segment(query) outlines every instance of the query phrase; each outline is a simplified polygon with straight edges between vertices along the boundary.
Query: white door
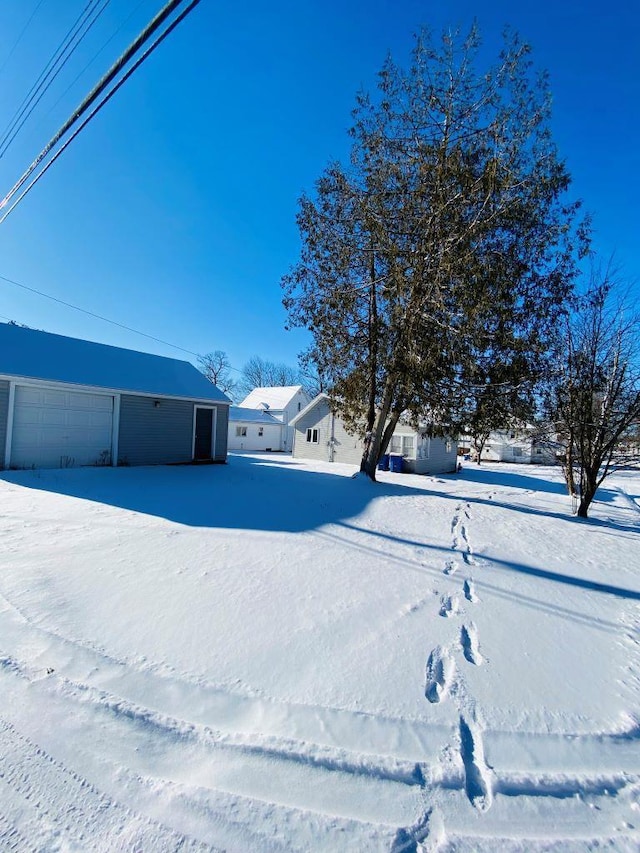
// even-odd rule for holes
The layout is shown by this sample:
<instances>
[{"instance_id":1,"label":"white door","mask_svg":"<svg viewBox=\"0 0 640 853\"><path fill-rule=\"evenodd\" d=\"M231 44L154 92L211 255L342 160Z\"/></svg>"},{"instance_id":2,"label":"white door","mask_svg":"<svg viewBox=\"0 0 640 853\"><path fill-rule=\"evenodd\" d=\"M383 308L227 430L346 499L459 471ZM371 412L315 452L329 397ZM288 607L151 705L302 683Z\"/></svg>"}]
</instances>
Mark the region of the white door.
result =
<instances>
[{"instance_id":1,"label":"white door","mask_svg":"<svg viewBox=\"0 0 640 853\"><path fill-rule=\"evenodd\" d=\"M34 467L53 468L100 464L110 464L111 458L113 419L113 396L24 386L16 386L14 415L10 462L12 467Z\"/></svg>"}]
</instances>

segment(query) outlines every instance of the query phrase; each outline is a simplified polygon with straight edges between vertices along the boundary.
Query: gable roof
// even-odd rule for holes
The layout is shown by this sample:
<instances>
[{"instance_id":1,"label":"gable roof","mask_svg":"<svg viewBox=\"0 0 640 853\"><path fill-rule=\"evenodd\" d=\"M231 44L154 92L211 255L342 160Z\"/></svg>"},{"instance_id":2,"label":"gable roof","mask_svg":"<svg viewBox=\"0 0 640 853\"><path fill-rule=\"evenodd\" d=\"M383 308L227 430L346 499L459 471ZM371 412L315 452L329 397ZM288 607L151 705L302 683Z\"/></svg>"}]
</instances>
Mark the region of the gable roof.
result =
<instances>
[{"instance_id":1,"label":"gable roof","mask_svg":"<svg viewBox=\"0 0 640 853\"><path fill-rule=\"evenodd\" d=\"M291 426L295 426L299 420L305 416L310 411L321 401L325 400L328 401L330 397L325 393L321 392L314 398L298 413L290 420L289 425Z\"/></svg>"},{"instance_id":2,"label":"gable roof","mask_svg":"<svg viewBox=\"0 0 640 853\"><path fill-rule=\"evenodd\" d=\"M261 407L270 409L281 410L285 408L298 393L302 391L302 385L295 385L291 386L272 386L256 388L240 403L241 407L251 408L255 409Z\"/></svg>"},{"instance_id":3,"label":"gable roof","mask_svg":"<svg viewBox=\"0 0 640 853\"><path fill-rule=\"evenodd\" d=\"M118 391L230 404L230 399L189 362L58 335L13 325L0 323L0 374L5 376L81 385Z\"/></svg>"},{"instance_id":4,"label":"gable roof","mask_svg":"<svg viewBox=\"0 0 640 853\"><path fill-rule=\"evenodd\" d=\"M265 424L272 424L282 427L283 423L271 415L267 410L243 407L239 406L231 406L229 410L229 422L236 422L238 421Z\"/></svg>"}]
</instances>

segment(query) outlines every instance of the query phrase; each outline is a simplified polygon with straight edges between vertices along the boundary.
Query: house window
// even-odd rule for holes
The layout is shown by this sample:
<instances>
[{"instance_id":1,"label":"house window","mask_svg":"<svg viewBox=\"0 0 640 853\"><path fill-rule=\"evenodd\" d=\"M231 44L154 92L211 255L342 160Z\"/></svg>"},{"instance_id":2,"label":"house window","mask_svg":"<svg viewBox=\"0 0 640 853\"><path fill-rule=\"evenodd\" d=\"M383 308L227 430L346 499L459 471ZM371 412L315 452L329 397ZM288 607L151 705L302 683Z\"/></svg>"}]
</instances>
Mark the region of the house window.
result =
<instances>
[{"instance_id":1,"label":"house window","mask_svg":"<svg viewBox=\"0 0 640 853\"><path fill-rule=\"evenodd\" d=\"M297 407L298 412L302 411L301 410L301 402L298 402Z\"/></svg>"},{"instance_id":2,"label":"house window","mask_svg":"<svg viewBox=\"0 0 640 853\"><path fill-rule=\"evenodd\" d=\"M246 437L247 435L247 427L245 426L236 426L236 437Z\"/></svg>"},{"instance_id":3,"label":"house window","mask_svg":"<svg viewBox=\"0 0 640 853\"><path fill-rule=\"evenodd\" d=\"M263 427L259 427L258 429L258 433L259 437L262 437L263 435Z\"/></svg>"},{"instance_id":4,"label":"house window","mask_svg":"<svg viewBox=\"0 0 640 853\"><path fill-rule=\"evenodd\" d=\"M309 443L318 443L319 438L318 437L318 430L316 427L315 429L309 428L306 432L306 441Z\"/></svg>"},{"instance_id":5,"label":"house window","mask_svg":"<svg viewBox=\"0 0 640 853\"><path fill-rule=\"evenodd\" d=\"M390 446L390 453L402 454L404 456L413 458L415 455L415 449L414 436L409 435L401 436L397 436L393 435L391 439Z\"/></svg>"},{"instance_id":6,"label":"house window","mask_svg":"<svg viewBox=\"0 0 640 853\"><path fill-rule=\"evenodd\" d=\"M449 440L447 440L445 444L445 447L446 453L450 453L452 449L452 442Z\"/></svg>"}]
</instances>

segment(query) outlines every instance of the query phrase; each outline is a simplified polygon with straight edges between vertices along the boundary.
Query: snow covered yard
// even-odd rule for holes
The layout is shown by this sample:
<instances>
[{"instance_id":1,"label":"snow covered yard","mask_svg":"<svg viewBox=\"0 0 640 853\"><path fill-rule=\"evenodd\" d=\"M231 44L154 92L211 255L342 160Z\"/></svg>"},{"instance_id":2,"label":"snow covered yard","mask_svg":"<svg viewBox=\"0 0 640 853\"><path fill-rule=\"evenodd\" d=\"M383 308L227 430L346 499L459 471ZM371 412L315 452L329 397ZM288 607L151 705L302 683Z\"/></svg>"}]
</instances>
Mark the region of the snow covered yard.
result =
<instances>
[{"instance_id":1,"label":"snow covered yard","mask_svg":"<svg viewBox=\"0 0 640 853\"><path fill-rule=\"evenodd\" d=\"M227 466L5 472L0 478L0 848L19 851L322 850L386 851L445 850L638 850L640 835L640 472L621 472L605 484L588 522L573 520L557 469L487 464L440 478L382 474L377 485L356 476L352 467L298 462L285 455L232 455Z\"/></svg>"}]
</instances>

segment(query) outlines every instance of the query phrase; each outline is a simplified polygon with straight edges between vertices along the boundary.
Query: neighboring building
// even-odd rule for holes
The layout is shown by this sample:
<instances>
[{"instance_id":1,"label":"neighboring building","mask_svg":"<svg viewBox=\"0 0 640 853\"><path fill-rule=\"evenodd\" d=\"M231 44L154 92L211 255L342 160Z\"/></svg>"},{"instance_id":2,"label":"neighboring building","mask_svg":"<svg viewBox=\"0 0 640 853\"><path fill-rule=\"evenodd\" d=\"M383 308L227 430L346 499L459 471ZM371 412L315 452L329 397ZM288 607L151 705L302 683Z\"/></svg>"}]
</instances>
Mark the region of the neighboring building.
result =
<instances>
[{"instance_id":1,"label":"neighboring building","mask_svg":"<svg viewBox=\"0 0 640 853\"><path fill-rule=\"evenodd\" d=\"M254 409L232 406L229 412L228 450L269 451L278 451L282 449L283 441L284 424L271 415L267 409Z\"/></svg>"},{"instance_id":2,"label":"neighboring building","mask_svg":"<svg viewBox=\"0 0 640 853\"><path fill-rule=\"evenodd\" d=\"M293 436L294 432L291 422L310 402L310 398L299 384L294 386L277 386L256 388L241 402L239 408L267 411L272 417L283 424L280 447L271 448L274 450L291 451L293 446Z\"/></svg>"},{"instance_id":3,"label":"neighboring building","mask_svg":"<svg viewBox=\"0 0 640 853\"><path fill-rule=\"evenodd\" d=\"M53 468L89 465L140 465L210 461L224 462L226 458L229 399L188 362L57 335L8 324L0 324L0 468Z\"/></svg>"},{"instance_id":4,"label":"neighboring building","mask_svg":"<svg viewBox=\"0 0 640 853\"><path fill-rule=\"evenodd\" d=\"M481 461L522 463L527 464L554 464L556 460L556 446L554 442L537 440L534 434L525 430L510 429L491 432L482 450ZM467 435L465 443L470 447L471 456L474 456L473 444Z\"/></svg>"},{"instance_id":5,"label":"neighboring building","mask_svg":"<svg viewBox=\"0 0 640 853\"><path fill-rule=\"evenodd\" d=\"M362 438L348 433L341 418L331 411L328 395L320 394L291 422L295 430L293 457L360 465L364 447ZM435 474L453 472L457 469L457 441L444 437L429 437L425 431L416 430L407 424L398 423L387 452L403 454L403 469L420 474Z\"/></svg>"}]
</instances>

